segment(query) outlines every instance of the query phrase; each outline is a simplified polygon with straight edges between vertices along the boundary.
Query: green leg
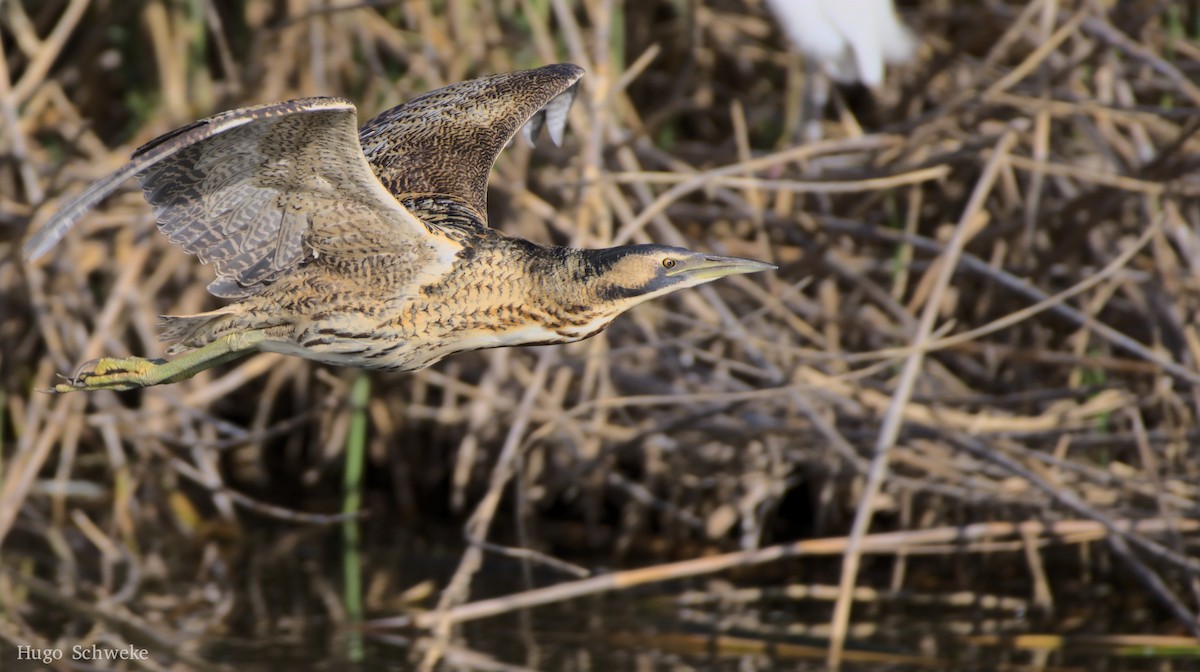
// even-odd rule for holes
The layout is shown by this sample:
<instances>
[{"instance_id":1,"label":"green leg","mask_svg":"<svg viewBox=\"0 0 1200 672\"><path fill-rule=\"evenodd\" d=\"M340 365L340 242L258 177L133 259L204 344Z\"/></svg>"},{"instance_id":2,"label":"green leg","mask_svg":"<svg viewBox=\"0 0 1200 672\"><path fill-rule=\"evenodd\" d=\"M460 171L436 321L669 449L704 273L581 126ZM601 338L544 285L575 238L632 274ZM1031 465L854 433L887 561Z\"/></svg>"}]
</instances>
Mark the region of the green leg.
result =
<instances>
[{"instance_id":1,"label":"green leg","mask_svg":"<svg viewBox=\"0 0 1200 672\"><path fill-rule=\"evenodd\" d=\"M124 391L161 384L173 383L190 378L202 371L244 356L254 351L265 338L263 330L228 335L171 360L151 360L139 357L117 358L103 358L86 363L66 382L57 385L49 391L55 393L103 390Z\"/></svg>"}]
</instances>

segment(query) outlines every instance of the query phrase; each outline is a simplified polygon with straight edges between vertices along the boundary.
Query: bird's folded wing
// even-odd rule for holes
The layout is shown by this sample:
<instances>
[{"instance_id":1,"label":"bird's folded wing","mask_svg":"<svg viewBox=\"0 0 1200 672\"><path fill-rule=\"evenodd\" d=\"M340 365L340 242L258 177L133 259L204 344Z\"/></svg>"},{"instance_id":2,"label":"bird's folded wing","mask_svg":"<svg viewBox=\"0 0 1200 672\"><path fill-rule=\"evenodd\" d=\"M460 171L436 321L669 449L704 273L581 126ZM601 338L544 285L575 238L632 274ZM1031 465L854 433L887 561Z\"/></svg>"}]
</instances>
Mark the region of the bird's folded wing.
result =
<instances>
[{"instance_id":1,"label":"bird's folded wing","mask_svg":"<svg viewBox=\"0 0 1200 672\"><path fill-rule=\"evenodd\" d=\"M414 196L435 195L451 198L472 209L485 223L488 174L499 153L521 129L531 143L544 126L555 144L560 144L582 69L572 64L555 64L531 70L489 76L437 89L382 113L363 126L358 136L364 152L380 181L401 201Z\"/></svg>"},{"instance_id":2,"label":"bird's folded wing","mask_svg":"<svg viewBox=\"0 0 1200 672\"><path fill-rule=\"evenodd\" d=\"M425 247L430 236L424 226L382 187L364 158L357 140L355 107L348 101L335 98L309 98L230 111L170 132L140 147L126 166L91 186L56 214L24 248L27 256L34 259L58 241L83 214L135 174L154 211L161 231L186 251L215 266L218 277L208 288L216 296L245 297L298 266L319 245L320 253L350 256L378 253L390 247Z\"/></svg>"}]
</instances>

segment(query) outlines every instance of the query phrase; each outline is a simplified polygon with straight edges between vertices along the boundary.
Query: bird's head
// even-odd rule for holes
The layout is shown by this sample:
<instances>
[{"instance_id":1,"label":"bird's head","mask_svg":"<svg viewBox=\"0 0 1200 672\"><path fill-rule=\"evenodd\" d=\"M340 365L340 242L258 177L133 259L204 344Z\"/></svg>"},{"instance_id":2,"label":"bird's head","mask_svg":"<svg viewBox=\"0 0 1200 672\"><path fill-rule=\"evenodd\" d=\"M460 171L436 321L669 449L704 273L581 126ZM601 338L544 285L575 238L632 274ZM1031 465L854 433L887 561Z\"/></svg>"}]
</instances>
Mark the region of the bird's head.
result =
<instances>
[{"instance_id":1,"label":"bird's head","mask_svg":"<svg viewBox=\"0 0 1200 672\"><path fill-rule=\"evenodd\" d=\"M588 304L595 319L573 336L577 338L597 332L622 313L645 301L682 289L692 287L730 275L751 273L778 268L773 264L747 259L694 252L683 248L658 245L636 245L594 250L581 250L580 278L577 286L582 286Z\"/></svg>"},{"instance_id":2,"label":"bird's head","mask_svg":"<svg viewBox=\"0 0 1200 672\"><path fill-rule=\"evenodd\" d=\"M677 290L691 287L730 275L757 272L777 268L773 264L747 259L700 253L681 248L659 245L635 245L586 251L593 275L590 284L596 299L604 303L627 309L642 302Z\"/></svg>"}]
</instances>

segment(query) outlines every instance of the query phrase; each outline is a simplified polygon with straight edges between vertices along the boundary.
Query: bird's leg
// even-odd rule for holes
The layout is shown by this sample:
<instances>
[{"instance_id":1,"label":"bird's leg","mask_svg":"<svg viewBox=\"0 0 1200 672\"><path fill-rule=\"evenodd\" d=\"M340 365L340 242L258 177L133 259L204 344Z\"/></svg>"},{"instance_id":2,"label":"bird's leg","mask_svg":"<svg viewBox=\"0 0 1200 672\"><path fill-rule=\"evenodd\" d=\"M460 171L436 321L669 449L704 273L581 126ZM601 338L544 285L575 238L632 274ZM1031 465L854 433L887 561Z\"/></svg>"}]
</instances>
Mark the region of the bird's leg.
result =
<instances>
[{"instance_id":1,"label":"bird's leg","mask_svg":"<svg viewBox=\"0 0 1200 672\"><path fill-rule=\"evenodd\" d=\"M154 360L138 357L116 358L105 357L84 364L67 382L56 385L50 391L54 393L105 390L124 391L168 383L173 383L190 378L205 370L249 354L257 349L259 344L266 338L262 330L227 335L171 360Z\"/></svg>"}]
</instances>

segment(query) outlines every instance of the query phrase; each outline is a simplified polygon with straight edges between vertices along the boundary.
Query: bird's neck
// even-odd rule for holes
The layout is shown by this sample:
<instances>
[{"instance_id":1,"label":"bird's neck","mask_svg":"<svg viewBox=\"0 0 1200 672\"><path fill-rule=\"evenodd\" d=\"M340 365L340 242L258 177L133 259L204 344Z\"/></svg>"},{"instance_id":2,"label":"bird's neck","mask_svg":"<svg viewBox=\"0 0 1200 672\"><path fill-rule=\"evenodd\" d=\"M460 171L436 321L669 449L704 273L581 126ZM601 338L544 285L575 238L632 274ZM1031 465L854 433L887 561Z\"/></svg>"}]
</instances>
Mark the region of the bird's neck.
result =
<instances>
[{"instance_id":1,"label":"bird's neck","mask_svg":"<svg viewBox=\"0 0 1200 672\"><path fill-rule=\"evenodd\" d=\"M577 279L584 271L584 261L580 250L557 246L544 246L521 239L506 240L505 250L501 253L511 273L520 279L524 300L531 304L549 303L558 306L577 304L582 298L580 294L581 286Z\"/></svg>"},{"instance_id":2,"label":"bird's neck","mask_svg":"<svg viewBox=\"0 0 1200 672\"><path fill-rule=\"evenodd\" d=\"M507 263L516 264L508 270L521 279L522 303L538 315L536 322L554 335L555 342L579 340L595 334L607 326L615 316L597 297L597 291L605 265L604 260L595 258L596 251L554 246L543 246L520 239L508 239L507 244L512 246L502 254Z\"/></svg>"}]
</instances>

